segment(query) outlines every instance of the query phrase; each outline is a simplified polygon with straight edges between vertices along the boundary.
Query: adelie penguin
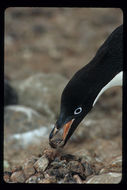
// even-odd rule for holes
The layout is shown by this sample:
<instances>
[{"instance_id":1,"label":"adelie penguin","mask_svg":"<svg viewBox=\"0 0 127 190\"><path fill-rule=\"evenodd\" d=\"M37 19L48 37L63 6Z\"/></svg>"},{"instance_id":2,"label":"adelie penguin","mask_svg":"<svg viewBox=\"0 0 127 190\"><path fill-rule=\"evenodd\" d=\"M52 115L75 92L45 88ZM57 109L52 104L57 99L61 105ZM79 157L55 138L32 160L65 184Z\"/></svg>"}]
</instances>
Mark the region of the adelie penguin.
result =
<instances>
[{"instance_id":1,"label":"adelie penguin","mask_svg":"<svg viewBox=\"0 0 127 190\"><path fill-rule=\"evenodd\" d=\"M55 125L49 136L49 143L53 148L62 147L65 145L80 123L93 107L102 93L109 88L114 86L118 86L122 85L123 67L123 24L113 31L97 52L94 58L85 66L77 72L75 74L68 83L64 89L62 93L61 100L60 113ZM63 131L61 139L54 139L54 136L58 135L63 128Z\"/></svg>"}]
</instances>

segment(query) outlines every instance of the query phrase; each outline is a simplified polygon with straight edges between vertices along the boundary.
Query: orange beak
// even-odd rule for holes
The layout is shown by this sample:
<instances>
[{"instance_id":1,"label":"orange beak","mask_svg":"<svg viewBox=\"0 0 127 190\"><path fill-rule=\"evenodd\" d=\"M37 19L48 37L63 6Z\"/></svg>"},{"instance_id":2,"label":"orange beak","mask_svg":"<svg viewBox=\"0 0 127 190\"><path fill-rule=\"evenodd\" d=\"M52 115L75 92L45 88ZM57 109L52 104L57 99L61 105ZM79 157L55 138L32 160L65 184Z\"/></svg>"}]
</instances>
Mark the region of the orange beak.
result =
<instances>
[{"instance_id":1,"label":"orange beak","mask_svg":"<svg viewBox=\"0 0 127 190\"><path fill-rule=\"evenodd\" d=\"M72 124L74 120L72 118L72 120L65 124L64 126L63 137L63 141L65 139Z\"/></svg>"},{"instance_id":2,"label":"orange beak","mask_svg":"<svg viewBox=\"0 0 127 190\"><path fill-rule=\"evenodd\" d=\"M61 134L59 134L59 130L62 128L59 129L57 129L56 125L51 132L49 136L49 144L50 144L52 148L57 148L59 145L59 147L62 146L60 147L64 146L64 141L66 141L66 138L68 134L74 120L73 118L72 120L71 120L68 122L62 127L63 129L63 131L62 136L59 136L59 139L58 136L59 135Z\"/></svg>"}]
</instances>

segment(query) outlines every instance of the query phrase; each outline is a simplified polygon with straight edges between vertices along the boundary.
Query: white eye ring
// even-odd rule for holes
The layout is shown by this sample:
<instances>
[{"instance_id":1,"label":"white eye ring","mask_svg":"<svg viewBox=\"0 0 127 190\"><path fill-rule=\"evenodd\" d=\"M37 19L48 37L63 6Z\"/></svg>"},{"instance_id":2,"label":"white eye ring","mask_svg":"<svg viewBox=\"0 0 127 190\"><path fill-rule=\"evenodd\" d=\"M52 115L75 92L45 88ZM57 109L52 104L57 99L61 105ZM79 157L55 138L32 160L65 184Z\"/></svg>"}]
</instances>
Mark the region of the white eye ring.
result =
<instances>
[{"instance_id":1,"label":"white eye ring","mask_svg":"<svg viewBox=\"0 0 127 190\"><path fill-rule=\"evenodd\" d=\"M74 112L75 115L81 113L82 112L82 108L80 107L78 107Z\"/></svg>"}]
</instances>

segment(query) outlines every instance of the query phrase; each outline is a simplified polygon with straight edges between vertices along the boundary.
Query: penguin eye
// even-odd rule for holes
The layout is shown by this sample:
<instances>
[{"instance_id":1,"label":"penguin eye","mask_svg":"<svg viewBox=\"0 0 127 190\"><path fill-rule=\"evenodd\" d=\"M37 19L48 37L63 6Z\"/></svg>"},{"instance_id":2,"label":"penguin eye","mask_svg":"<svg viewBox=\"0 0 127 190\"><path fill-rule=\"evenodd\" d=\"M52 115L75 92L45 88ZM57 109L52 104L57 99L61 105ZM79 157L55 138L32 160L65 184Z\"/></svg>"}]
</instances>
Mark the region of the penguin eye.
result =
<instances>
[{"instance_id":1,"label":"penguin eye","mask_svg":"<svg viewBox=\"0 0 127 190\"><path fill-rule=\"evenodd\" d=\"M78 107L74 112L75 115L81 113L82 112L82 108L80 107Z\"/></svg>"}]
</instances>

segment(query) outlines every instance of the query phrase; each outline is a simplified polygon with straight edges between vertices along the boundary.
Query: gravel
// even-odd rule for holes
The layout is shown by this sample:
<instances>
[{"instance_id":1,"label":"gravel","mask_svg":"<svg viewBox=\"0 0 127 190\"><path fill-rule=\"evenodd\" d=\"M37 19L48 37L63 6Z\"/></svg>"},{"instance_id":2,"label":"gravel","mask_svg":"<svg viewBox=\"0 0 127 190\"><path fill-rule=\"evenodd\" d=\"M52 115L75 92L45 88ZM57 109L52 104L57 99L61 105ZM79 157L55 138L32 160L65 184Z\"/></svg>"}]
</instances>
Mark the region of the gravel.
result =
<instances>
[{"instance_id":1,"label":"gravel","mask_svg":"<svg viewBox=\"0 0 127 190\"><path fill-rule=\"evenodd\" d=\"M101 182L108 183L116 183L120 181L121 177L121 173L118 169L117 171L118 166L120 166L120 157L115 159L115 160L110 163L110 167L112 167L116 168L113 173L109 170L111 169L105 171L105 168L102 168L102 163L100 163L100 168L95 167L96 164L91 162L84 161L84 158L82 162L81 157L69 154L61 153L50 149L46 149L42 154L41 157L32 157L25 162L23 166L16 167L14 168L9 172L5 171L4 174L4 180L9 183L13 182L14 183L80 183L78 184L85 183L103 183ZM111 165L112 162L112 166Z\"/></svg>"}]
</instances>

